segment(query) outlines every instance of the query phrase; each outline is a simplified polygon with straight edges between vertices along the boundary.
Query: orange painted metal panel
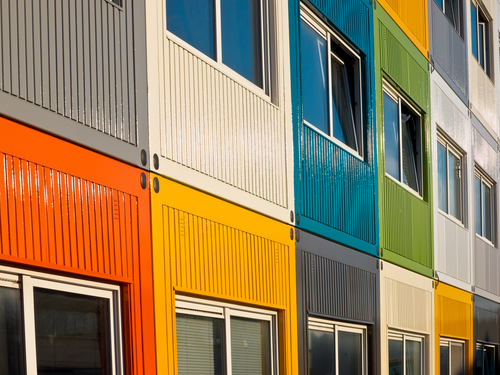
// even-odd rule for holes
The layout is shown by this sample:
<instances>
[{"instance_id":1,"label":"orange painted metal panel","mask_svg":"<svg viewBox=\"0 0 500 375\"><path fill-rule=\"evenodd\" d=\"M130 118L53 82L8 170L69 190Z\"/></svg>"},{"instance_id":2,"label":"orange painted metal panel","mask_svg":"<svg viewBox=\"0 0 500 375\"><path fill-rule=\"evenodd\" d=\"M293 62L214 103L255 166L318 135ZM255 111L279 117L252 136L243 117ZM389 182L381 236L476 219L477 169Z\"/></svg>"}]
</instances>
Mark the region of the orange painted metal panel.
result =
<instances>
[{"instance_id":1,"label":"orange painted metal panel","mask_svg":"<svg viewBox=\"0 0 500 375\"><path fill-rule=\"evenodd\" d=\"M420 51L428 60L429 47L428 8L427 0L376 0L391 17Z\"/></svg>"},{"instance_id":2,"label":"orange painted metal panel","mask_svg":"<svg viewBox=\"0 0 500 375\"><path fill-rule=\"evenodd\" d=\"M149 188L142 189L140 185L141 170L126 165L0 117L0 216L0 262L29 266L48 272L64 273L71 276L79 275L109 282L118 283L122 285L125 349L127 374L155 374L156 367L153 296Z\"/></svg>"},{"instance_id":3,"label":"orange painted metal panel","mask_svg":"<svg viewBox=\"0 0 500 375\"><path fill-rule=\"evenodd\" d=\"M440 282L435 290L435 356L436 373L440 373L440 338L451 338L465 341L466 359L466 374L473 374L473 355L474 351L473 332L473 307L472 294L458 289Z\"/></svg>"},{"instance_id":4,"label":"orange painted metal panel","mask_svg":"<svg viewBox=\"0 0 500 375\"><path fill-rule=\"evenodd\" d=\"M152 192L151 198L156 331L158 366L158 374L177 374L175 319L175 294L185 294L213 300L220 300L270 309L278 312L280 374L297 374L297 340L295 258L295 244L290 235L291 227L263 216L153 174L159 180L159 193Z\"/></svg>"}]
</instances>

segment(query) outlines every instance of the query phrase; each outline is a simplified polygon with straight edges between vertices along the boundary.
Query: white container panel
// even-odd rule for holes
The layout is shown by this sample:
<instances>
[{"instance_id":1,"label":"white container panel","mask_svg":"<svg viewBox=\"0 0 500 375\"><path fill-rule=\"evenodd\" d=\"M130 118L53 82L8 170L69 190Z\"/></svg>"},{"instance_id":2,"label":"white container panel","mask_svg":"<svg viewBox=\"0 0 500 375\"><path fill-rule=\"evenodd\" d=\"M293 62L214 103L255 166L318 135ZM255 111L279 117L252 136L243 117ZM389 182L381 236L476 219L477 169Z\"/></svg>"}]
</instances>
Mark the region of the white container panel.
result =
<instances>
[{"instance_id":1,"label":"white container panel","mask_svg":"<svg viewBox=\"0 0 500 375\"><path fill-rule=\"evenodd\" d=\"M500 265L499 260L498 249L495 248L481 239L476 237L475 244L475 287L481 289L498 297L500 297L499 288L499 274L498 270Z\"/></svg>"}]
</instances>

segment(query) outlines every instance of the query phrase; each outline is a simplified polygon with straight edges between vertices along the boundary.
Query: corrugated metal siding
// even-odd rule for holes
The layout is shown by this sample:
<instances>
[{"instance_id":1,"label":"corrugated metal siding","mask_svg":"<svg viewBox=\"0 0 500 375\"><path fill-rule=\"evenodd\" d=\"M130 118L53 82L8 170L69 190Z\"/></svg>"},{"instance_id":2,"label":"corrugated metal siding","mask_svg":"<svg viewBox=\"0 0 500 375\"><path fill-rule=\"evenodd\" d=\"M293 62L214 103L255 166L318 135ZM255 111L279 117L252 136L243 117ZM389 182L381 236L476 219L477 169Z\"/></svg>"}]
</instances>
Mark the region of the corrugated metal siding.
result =
<instances>
[{"instance_id":1,"label":"corrugated metal siding","mask_svg":"<svg viewBox=\"0 0 500 375\"><path fill-rule=\"evenodd\" d=\"M477 340L480 340L492 343L500 343L499 327L500 329L500 318L498 312L489 311L485 309L475 306L474 309L474 319L476 324L475 329L477 329L477 332L475 332Z\"/></svg>"},{"instance_id":2,"label":"corrugated metal siding","mask_svg":"<svg viewBox=\"0 0 500 375\"><path fill-rule=\"evenodd\" d=\"M372 167L343 149L314 130L304 124L303 131L304 153L302 159L303 190L302 211L305 216L373 244L376 240L375 235L375 202Z\"/></svg>"},{"instance_id":3,"label":"corrugated metal siding","mask_svg":"<svg viewBox=\"0 0 500 375\"><path fill-rule=\"evenodd\" d=\"M136 79L134 53L133 18L134 6L132 0L123 0L123 11L104 0L72 1L27 0L23 1L1 0L0 5L0 90L42 107L133 145L137 144L137 122Z\"/></svg>"},{"instance_id":4,"label":"corrugated metal siding","mask_svg":"<svg viewBox=\"0 0 500 375\"><path fill-rule=\"evenodd\" d=\"M302 252L302 256L305 296L305 309L310 312L350 319L374 322L376 315L376 275L367 271L325 258L306 252Z\"/></svg>"},{"instance_id":5,"label":"corrugated metal siding","mask_svg":"<svg viewBox=\"0 0 500 375\"><path fill-rule=\"evenodd\" d=\"M287 207L286 131L283 125L285 118L282 110L273 104L263 99L168 38L165 42L166 79L165 94L168 101L167 119L160 124L161 140L161 155L165 158L190 168L273 203L283 207Z\"/></svg>"},{"instance_id":6,"label":"corrugated metal siding","mask_svg":"<svg viewBox=\"0 0 500 375\"><path fill-rule=\"evenodd\" d=\"M494 84L481 67L476 60L472 57L469 63L470 91L470 101L472 105L474 114L484 125L489 126L491 130L498 134L498 111L497 92Z\"/></svg>"},{"instance_id":7,"label":"corrugated metal siding","mask_svg":"<svg viewBox=\"0 0 500 375\"><path fill-rule=\"evenodd\" d=\"M387 177L384 177L381 198L381 213L384 219L381 223L381 237L380 241L383 248L416 262L426 267L432 267L432 253L431 223L429 219L431 215L431 211L428 203L415 196L399 185Z\"/></svg>"},{"instance_id":8,"label":"corrugated metal siding","mask_svg":"<svg viewBox=\"0 0 500 375\"><path fill-rule=\"evenodd\" d=\"M387 312L387 325L391 327L396 328L418 331L424 333L430 333L432 328L432 294L428 291L389 278L385 278L385 286L386 290L385 301Z\"/></svg>"},{"instance_id":9,"label":"corrugated metal siding","mask_svg":"<svg viewBox=\"0 0 500 375\"><path fill-rule=\"evenodd\" d=\"M410 1L404 0L379 0L379 2L391 16L399 26L413 42L426 58L429 47L428 26L427 0L414 0Z\"/></svg>"},{"instance_id":10,"label":"corrugated metal siding","mask_svg":"<svg viewBox=\"0 0 500 375\"><path fill-rule=\"evenodd\" d=\"M468 59L466 47L466 43L467 39L463 40L449 22L443 12L438 6L435 1L431 1L432 11L432 49L431 53L434 60L439 66L443 68L446 73L457 86L463 95L468 99L469 93L468 68Z\"/></svg>"},{"instance_id":11,"label":"corrugated metal siding","mask_svg":"<svg viewBox=\"0 0 500 375\"><path fill-rule=\"evenodd\" d=\"M371 16L369 6L360 0L339 0L335 1L325 0L311 0L310 2L323 14L350 40L361 50L367 55L370 53L370 28L369 17Z\"/></svg>"},{"instance_id":12,"label":"corrugated metal siding","mask_svg":"<svg viewBox=\"0 0 500 375\"><path fill-rule=\"evenodd\" d=\"M500 258L498 252L500 251L479 238L475 237L474 243L475 247L475 286L496 295L500 295L499 285L500 281L499 278Z\"/></svg>"},{"instance_id":13,"label":"corrugated metal siding","mask_svg":"<svg viewBox=\"0 0 500 375\"><path fill-rule=\"evenodd\" d=\"M472 306L459 300L439 295L437 297L436 314L439 314L440 319L438 320L440 324L437 328L438 331L441 336L446 337L469 339L472 339L472 329L471 325L472 319Z\"/></svg>"},{"instance_id":14,"label":"corrugated metal siding","mask_svg":"<svg viewBox=\"0 0 500 375\"><path fill-rule=\"evenodd\" d=\"M473 150L474 162L478 164L488 175L495 183L499 181L498 158L498 153L484 138L474 127L472 131L473 139ZM473 194L473 191L470 192Z\"/></svg>"}]
</instances>

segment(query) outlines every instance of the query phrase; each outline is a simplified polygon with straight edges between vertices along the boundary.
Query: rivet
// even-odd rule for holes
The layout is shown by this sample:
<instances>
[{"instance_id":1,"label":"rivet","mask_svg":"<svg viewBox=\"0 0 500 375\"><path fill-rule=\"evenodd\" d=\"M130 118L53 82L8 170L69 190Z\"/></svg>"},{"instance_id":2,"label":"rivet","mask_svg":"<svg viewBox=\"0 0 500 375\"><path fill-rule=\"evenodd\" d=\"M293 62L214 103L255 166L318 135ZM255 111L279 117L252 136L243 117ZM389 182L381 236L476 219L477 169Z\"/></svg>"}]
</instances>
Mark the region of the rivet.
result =
<instances>
[{"instance_id":1,"label":"rivet","mask_svg":"<svg viewBox=\"0 0 500 375\"><path fill-rule=\"evenodd\" d=\"M146 173L141 173L140 181L142 189L146 189L147 185L147 178L145 174Z\"/></svg>"},{"instance_id":2,"label":"rivet","mask_svg":"<svg viewBox=\"0 0 500 375\"><path fill-rule=\"evenodd\" d=\"M159 158L157 154L154 154L153 159L153 165L156 170L160 169L159 168Z\"/></svg>"},{"instance_id":3,"label":"rivet","mask_svg":"<svg viewBox=\"0 0 500 375\"><path fill-rule=\"evenodd\" d=\"M159 189L160 189L159 185L159 181L157 177L155 177L153 181L153 187L155 192L158 193L159 193Z\"/></svg>"},{"instance_id":4,"label":"rivet","mask_svg":"<svg viewBox=\"0 0 500 375\"><path fill-rule=\"evenodd\" d=\"M144 166L148 165L147 164L147 154L146 150L142 149L141 152L141 164Z\"/></svg>"}]
</instances>

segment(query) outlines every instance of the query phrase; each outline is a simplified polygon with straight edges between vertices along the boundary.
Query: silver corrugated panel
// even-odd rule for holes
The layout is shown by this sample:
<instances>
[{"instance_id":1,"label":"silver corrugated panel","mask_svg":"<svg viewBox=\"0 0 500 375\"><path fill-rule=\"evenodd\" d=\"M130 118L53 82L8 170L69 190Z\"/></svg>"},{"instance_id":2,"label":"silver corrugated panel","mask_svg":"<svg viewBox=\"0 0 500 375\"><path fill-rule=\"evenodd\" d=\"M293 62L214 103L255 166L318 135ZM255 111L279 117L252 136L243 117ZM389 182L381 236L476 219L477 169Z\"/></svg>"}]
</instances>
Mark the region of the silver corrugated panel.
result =
<instances>
[{"instance_id":1,"label":"silver corrugated panel","mask_svg":"<svg viewBox=\"0 0 500 375\"><path fill-rule=\"evenodd\" d=\"M254 93L171 40L166 40L167 79L170 83L165 86L165 96L170 102L166 104L168 110L167 119L161 125L161 153L164 158L171 160L273 203L286 208L287 200L284 114L278 107Z\"/></svg>"},{"instance_id":2,"label":"silver corrugated panel","mask_svg":"<svg viewBox=\"0 0 500 375\"><path fill-rule=\"evenodd\" d=\"M470 88L470 101L472 105L474 113L482 123L493 131L498 134L498 118L497 95L497 91L492 81L473 57L469 64ZM494 78L494 74L492 74L493 80ZM496 59L491 60L496 61Z\"/></svg>"},{"instance_id":3,"label":"silver corrugated panel","mask_svg":"<svg viewBox=\"0 0 500 375\"><path fill-rule=\"evenodd\" d=\"M496 295L500 295L499 290L499 257L498 250L481 239L477 237L475 239L475 286Z\"/></svg>"},{"instance_id":4,"label":"silver corrugated panel","mask_svg":"<svg viewBox=\"0 0 500 375\"><path fill-rule=\"evenodd\" d=\"M123 1L123 10L104 0L73 0L69 1L49 0L0 0L0 90L133 145L137 145L137 110L135 61L134 56L135 44L133 34L133 5L131 0Z\"/></svg>"},{"instance_id":5,"label":"silver corrugated panel","mask_svg":"<svg viewBox=\"0 0 500 375\"><path fill-rule=\"evenodd\" d=\"M473 145L474 161L496 182L498 182L498 154L476 129L473 129Z\"/></svg>"}]
</instances>

